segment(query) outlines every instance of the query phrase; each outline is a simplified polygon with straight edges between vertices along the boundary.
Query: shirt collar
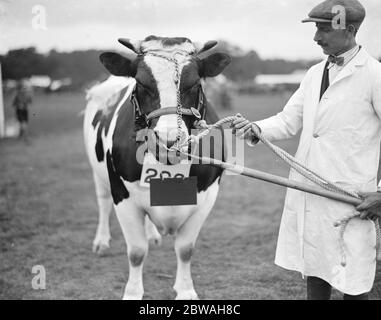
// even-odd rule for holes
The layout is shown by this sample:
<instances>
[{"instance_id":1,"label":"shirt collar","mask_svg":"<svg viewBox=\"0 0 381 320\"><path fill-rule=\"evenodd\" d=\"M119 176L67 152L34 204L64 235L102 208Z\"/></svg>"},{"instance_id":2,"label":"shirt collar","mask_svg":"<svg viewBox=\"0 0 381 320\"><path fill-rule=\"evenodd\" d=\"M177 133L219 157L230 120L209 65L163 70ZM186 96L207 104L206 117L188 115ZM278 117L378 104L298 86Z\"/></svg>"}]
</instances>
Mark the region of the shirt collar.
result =
<instances>
[{"instance_id":1,"label":"shirt collar","mask_svg":"<svg viewBox=\"0 0 381 320\"><path fill-rule=\"evenodd\" d=\"M346 65L346 64L354 58L359 51L360 47L361 46L357 45L355 47L343 53L336 57L342 57L344 58L344 62L343 66L337 67L342 68ZM336 64L330 63L328 68L330 68Z\"/></svg>"}]
</instances>

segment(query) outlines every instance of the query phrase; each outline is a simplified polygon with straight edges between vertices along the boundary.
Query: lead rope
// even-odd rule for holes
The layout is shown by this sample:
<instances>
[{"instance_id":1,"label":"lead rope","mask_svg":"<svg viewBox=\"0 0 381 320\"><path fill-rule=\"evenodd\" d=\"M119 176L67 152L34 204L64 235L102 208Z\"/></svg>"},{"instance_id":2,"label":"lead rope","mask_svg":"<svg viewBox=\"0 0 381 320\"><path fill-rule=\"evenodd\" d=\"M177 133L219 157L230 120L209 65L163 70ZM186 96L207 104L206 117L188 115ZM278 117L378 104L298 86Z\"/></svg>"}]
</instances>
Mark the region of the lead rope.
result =
<instances>
[{"instance_id":1,"label":"lead rope","mask_svg":"<svg viewBox=\"0 0 381 320\"><path fill-rule=\"evenodd\" d=\"M175 79L174 79L176 86L177 90L176 94L177 102L177 130L177 136L175 145L179 148L182 136L182 132L181 128L182 124L182 106L181 102L180 85L180 73L178 60L174 59L175 69ZM180 151L178 149L177 153L177 156L180 156Z\"/></svg>"},{"instance_id":2,"label":"lead rope","mask_svg":"<svg viewBox=\"0 0 381 320\"><path fill-rule=\"evenodd\" d=\"M256 126L252 125L252 129L256 137L292 168L306 178L316 184L327 190L351 196L356 198L361 199L357 192L347 190L328 180L305 166L297 159L279 147L273 144L263 136ZM195 136L191 135L185 143L179 144L171 148L179 151L181 147L187 145L191 142L199 143L198 141L208 135L212 129L218 128L226 123L230 123L237 119L239 115L235 116L230 116L222 119L211 125L208 125L205 120L196 121L195 127L199 129L205 129ZM361 215L357 212L333 223L335 227L340 227L339 236L339 243L341 254L341 264L344 268L346 265L346 259L344 237L345 230L350 220ZM376 244L376 256L377 260L381 260L381 233L378 219L374 221L375 225L377 246Z\"/></svg>"}]
</instances>

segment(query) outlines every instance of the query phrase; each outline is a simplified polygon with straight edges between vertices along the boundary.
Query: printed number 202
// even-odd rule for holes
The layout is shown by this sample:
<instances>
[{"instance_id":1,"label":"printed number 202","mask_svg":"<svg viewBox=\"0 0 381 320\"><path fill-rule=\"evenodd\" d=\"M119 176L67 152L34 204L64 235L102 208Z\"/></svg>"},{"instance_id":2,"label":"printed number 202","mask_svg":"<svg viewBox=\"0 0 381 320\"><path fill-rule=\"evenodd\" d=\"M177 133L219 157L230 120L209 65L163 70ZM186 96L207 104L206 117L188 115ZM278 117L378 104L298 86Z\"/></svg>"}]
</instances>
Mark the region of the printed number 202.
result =
<instances>
[{"instance_id":1,"label":"printed number 202","mask_svg":"<svg viewBox=\"0 0 381 320\"><path fill-rule=\"evenodd\" d=\"M171 173L167 171L161 171L159 175L159 173L156 169L150 168L146 170L146 173L147 175L144 181L145 183L149 183L151 178L155 178L157 177L161 179L167 178L171 178ZM184 178L184 175L180 173L176 173L173 178Z\"/></svg>"}]
</instances>

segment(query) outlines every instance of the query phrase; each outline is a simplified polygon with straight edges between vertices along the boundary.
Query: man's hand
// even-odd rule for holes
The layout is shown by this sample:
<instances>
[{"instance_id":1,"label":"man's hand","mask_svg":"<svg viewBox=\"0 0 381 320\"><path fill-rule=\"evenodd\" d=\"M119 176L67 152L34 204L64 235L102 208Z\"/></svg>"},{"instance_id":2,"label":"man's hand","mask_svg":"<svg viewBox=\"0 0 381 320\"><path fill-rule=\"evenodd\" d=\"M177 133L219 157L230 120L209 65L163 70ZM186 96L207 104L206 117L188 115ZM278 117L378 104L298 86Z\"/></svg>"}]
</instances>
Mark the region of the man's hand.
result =
<instances>
[{"instance_id":1,"label":"man's hand","mask_svg":"<svg viewBox=\"0 0 381 320\"><path fill-rule=\"evenodd\" d=\"M370 193L359 193L359 195L363 198L363 202L358 206L356 208L357 211L361 212L360 218L364 219L368 219L375 220L381 217L381 193L377 192L374 192Z\"/></svg>"},{"instance_id":2,"label":"man's hand","mask_svg":"<svg viewBox=\"0 0 381 320\"><path fill-rule=\"evenodd\" d=\"M231 126L233 129L233 134L236 134L237 137L241 139L247 139L253 142L258 142L258 140L254 133L252 129L252 126L257 126L253 123L252 123L245 118L238 114L238 119L234 120ZM257 127L259 131L260 131L259 127Z\"/></svg>"}]
</instances>

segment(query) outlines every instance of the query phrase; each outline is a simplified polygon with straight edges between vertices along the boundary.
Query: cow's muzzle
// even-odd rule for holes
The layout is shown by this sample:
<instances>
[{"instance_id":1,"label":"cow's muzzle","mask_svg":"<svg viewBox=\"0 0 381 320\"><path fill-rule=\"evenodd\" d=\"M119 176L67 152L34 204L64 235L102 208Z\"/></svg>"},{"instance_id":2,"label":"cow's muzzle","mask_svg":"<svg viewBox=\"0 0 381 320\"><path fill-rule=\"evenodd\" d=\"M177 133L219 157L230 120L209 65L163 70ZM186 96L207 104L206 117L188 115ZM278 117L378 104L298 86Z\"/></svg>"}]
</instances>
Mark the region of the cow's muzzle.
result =
<instances>
[{"instance_id":1,"label":"cow's muzzle","mask_svg":"<svg viewBox=\"0 0 381 320\"><path fill-rule=\"evenodd\" d=\"M153 130L149 130L148 136L147 143L148 150L152 153L159 162L163 164L172 165L177 164L186 157L178 152L178 150L176 147L178 139L177 138L177 130L173 130L170 132L161 132ZM186 132L181 131L181 136L179 141L179 145L182 146L180 150L187 153L188 148L188 144L186 143L188 140L188 136Z\"/></svg>"}]
</instances>

